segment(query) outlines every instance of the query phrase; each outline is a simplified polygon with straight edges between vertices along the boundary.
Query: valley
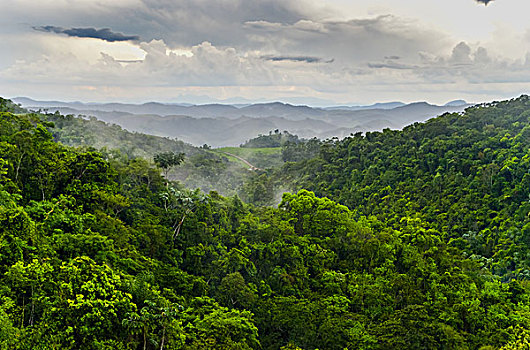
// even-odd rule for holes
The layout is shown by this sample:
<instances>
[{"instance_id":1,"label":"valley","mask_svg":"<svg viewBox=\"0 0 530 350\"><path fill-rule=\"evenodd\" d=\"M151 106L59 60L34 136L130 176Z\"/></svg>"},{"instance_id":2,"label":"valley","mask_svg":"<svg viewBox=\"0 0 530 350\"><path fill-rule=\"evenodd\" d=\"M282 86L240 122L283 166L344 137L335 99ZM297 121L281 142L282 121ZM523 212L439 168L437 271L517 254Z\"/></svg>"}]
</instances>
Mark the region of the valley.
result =
<instances>
[{"instance_id":1,"label":"valley","mask_svg":"<svg viewBox=\"0 0 530 350\"><path fill-rule=\"evenodd\" d=\"M530 25L528 0L325 0L124 0L114 1L68 0L3 0L0 17L0 350L530 350Z\"/></svg>"}]
</instances>

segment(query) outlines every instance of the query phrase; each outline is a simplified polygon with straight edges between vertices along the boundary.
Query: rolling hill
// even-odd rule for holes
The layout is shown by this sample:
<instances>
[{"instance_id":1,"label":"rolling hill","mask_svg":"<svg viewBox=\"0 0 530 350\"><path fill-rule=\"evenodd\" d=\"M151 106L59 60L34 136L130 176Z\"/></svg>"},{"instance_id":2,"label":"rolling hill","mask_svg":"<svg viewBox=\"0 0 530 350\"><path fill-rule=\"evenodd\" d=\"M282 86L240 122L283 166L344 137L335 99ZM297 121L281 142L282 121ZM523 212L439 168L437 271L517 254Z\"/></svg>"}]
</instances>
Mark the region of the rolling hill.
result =
<instances>
[{"instance_id":1,"label":"rolling hill","mask_svg":"<svg viewBox=\"0 0 530 350\"><path fill-rule=\"evenodd\" d=\"M46 109L53 112L57 110L63 114L94 116L101 120L119 125L125 129L164 137L177 138L189 143L199 146L205 143L214 147L236 146L259 134L264 134L276 129L289 132L305 138L316 138L346 137L353 133L382 130L386 128L399 129L411 123L425 120L447 112L462 112L468 104L437 106L422 102L405 105L400 103L380 104L360 108L314 108L306 106L298 106L282 103L265 103L238 107L218 104L189 106L155 103L147 103L139 105L110 103L111 104L85 104L77 102L67 103L54 101L46 102L35 101L25 98L19 98L14 100L29 109Z\"/></svg>"}]
</instances>

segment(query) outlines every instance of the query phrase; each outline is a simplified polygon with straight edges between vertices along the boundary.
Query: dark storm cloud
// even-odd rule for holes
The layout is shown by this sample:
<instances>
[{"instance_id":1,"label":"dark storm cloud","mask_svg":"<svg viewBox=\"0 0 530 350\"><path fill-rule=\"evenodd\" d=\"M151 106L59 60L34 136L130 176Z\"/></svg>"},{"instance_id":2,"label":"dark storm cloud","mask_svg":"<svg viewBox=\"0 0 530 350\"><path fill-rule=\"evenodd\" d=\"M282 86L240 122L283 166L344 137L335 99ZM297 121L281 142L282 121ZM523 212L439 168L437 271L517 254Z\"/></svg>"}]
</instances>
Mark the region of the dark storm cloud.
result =
<instances>
[{"instance_id":1,"label":"dark storm cloud","mask_svg":"<svg viewBox=\"0 0 530 350\"><path fill-rule=\"evenodd\" d=\"M243 30L244 23L251 21L261 21L292 24L302 19L314 16L317 12L312 5L302 0L226 0L222 1L202 0L142 0L142 8L124 9L120 17L116 18L121 28L130 28L135 32L139 32L144 40L163 39L167 44L175 46L183 45L188 46L207 41L217 46L242 46L256 48L260 46L248 41L248 31ZM120 18L128 18L128 21L124 21Z\"/></svg>"},{"instance_id":2,"label":"dark storm cloud","mask_svg":"<svg viewBox=\"0 0 530 350\"><path fill-rule=\"evenodd\" d=\"M99 39L110 42L129 41L135 41L139 40L139 36L135 35L125 35L121 33L117 33L112 31L108 28L99 29L93 28L65 28L54 26L38 26L32 28L38 31L54 33L61 34L65 34L72 37L87 38L94 38Z\"/></svg>"},{"instance_id":3,"label":"dark storm cloud","mask_svg":"<svg viewBox=\"0 0 530 350\"><path fill-rule=\"evenodd\" d=\"M245 23L245 30L253 40L262 44L266 51L279 52L288 57L296 56L321 57L334 57L336 66L349 66L360 63L377 61L383 56L390 60L401 60L405 62L411 60L416 60L419 51L436 52L449 48L451 43L445 34L429 28L418 21L409 21L396 16L388 15L382 15L372 18L365 18L342 21L313 20L307 19L290 24L260 20Z\"/></svg>"},{"instance_id":4,"label":"dark storm cloud","mask_svg":"<svg viewBox=\"0 0 530 350\"><path fill-rule=\"evenodd\" d=\"M275 62L288 61L295 62L316 63L320 63L322 62L327 63L331 63L334 61L333 59L329 60L325 60L321 58L317 57L309 56L263 56L264 59Z\"/></svg>"}]
</instances>

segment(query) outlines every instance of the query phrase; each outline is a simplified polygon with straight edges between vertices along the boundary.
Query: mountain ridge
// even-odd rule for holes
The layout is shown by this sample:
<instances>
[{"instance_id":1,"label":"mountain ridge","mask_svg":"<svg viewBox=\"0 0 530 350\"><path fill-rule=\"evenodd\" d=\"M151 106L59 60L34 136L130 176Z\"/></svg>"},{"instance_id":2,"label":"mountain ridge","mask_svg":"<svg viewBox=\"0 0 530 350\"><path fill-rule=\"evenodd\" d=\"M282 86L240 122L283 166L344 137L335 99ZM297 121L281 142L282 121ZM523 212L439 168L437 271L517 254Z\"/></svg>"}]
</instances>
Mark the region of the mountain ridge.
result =
<instances>
[{"instance_id":1,"label":"mountain ridge","mask_svg":"<svg viewBox=\"0 0 530 350\"><path fill-rule=\"evenodd\" d=\"M280 102L255 104L239 107L219 104L180 106L152 102L139 105L114 103L106 104L55 103L59 106L50 106L57 101L43 102L19 98L14 100L27 108L55 110L65 114L96 116L100 120L117 124L130 131L134 131L166 137L176 137L197 146L208 144L215 147L236 146L257 135L264 134L276 129L293 133L305 138L314 138L345 137L351 133L383 130L384 128L399 129L413 122L420 122L447 112L461 112L468 106L439 106L421 102L412 103L407 105L399 103L394 108L380 108L383 104L373 104L374 108L368 108L353 110L316 108L302 105L297 106Z\"/></svg>"}]
</instances>

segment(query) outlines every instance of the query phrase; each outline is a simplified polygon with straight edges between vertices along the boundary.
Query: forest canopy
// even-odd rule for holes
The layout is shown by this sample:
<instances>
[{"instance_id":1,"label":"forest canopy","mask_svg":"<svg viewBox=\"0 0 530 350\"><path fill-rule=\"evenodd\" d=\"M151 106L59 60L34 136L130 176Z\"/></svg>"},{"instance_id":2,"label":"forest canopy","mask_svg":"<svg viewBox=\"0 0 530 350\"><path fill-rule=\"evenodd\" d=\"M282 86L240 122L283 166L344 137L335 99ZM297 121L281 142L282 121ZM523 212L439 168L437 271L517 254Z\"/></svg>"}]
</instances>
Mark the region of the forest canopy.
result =
<instances>
[{"instance_id":1,"label":"forest canopy","mask_svg":"<svg viewBox=\"0 0 530 350\"><path fill-rule=\"evenodd\" d=\"M473 107L462 114L449 114L397 131L388 130L318 143L308 148L313 156L286 163L281 170L265 172L259 176L273 187L287 184L298 191L284 194L279 206L256 206L242 202L238 196L224 197L215 192L204 193L163 177L156 166L140 157L114 157L91 148L75 148L58 143L53 134L53 123L39 114L22 111L5 99L0 102L0 349L491 349L517 349L528 343L530 324L530 291L528 283L529 184L530 100L524 95L518 99Z\"/></svg>"}]
</instances>

